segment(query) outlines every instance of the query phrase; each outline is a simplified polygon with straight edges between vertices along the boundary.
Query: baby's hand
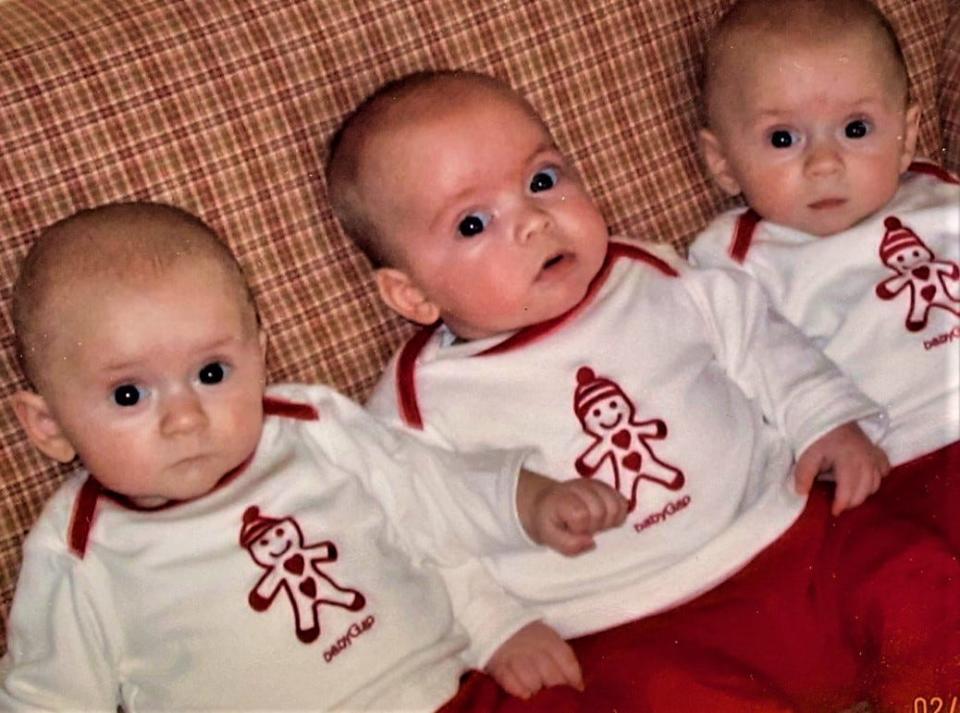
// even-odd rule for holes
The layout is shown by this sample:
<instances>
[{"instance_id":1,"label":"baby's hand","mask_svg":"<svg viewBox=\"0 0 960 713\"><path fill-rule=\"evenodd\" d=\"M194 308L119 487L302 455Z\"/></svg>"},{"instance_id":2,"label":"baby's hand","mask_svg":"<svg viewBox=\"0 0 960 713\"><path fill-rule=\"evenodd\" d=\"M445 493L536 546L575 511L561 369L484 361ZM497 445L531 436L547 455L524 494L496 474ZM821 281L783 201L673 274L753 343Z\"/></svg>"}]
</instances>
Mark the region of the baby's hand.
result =
<instances>
[{"instance_id":1,"label":"baby's hand","mask_svg":"<svg viewBox=\"0 0 960 713\"><path fill-rule=\"evenodd\" d=\"M798 458L794 476L797 491L802 494L808 493L817 475L832 468L836 483L836 487L832 512L836 515L863 502L879 488L881 480L889 471L890 464L884 451L873 444L856 423L850 422L828 432L812 443Z\"/></svg>"},{"instance_id":2,"label":"baby's hand","mask_svg":"<svg viewBox=\"0 0 960 713\"><path fill-rule=\"evenodd\" d=\"M572 649L552 628L538 621L526 625L515 633L495 651L487 665L487 671L508 693L526 700L542 688L566 684L583 691L583 685L581 669Z\"/></svg>"},{"instance_id":3,"label":"baby's hand","mask_svg":"<svg viewBox=\"0 0 960 713\"><path fill-rule=\"evenodd\" d=\"M579 554L594 547L594 533L622 524L626 516L628 503L618 492L601 482L579 478L560 482L526 471L522 470L517 495L517 504L521 522L532 540L566 555Z\"/></svg>"}]
</instances>

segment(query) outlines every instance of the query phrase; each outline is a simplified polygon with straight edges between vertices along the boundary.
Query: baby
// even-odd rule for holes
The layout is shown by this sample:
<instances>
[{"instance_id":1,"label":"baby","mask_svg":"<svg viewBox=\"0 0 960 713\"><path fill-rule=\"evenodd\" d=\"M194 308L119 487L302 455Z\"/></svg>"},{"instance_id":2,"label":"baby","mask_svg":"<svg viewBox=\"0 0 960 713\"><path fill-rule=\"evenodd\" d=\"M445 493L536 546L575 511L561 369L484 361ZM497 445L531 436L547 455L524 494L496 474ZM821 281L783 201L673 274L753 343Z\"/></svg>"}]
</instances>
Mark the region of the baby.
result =
<instances>
[{"instance_id":1,"label":"baby","mask_svg":"<svg viewBox=\"0 0 960 713\"><path fill-rule=\"evenodd\" d=\"M519 470L519 455L503 451L458 457L382 427L354 403L321 386L285 385L265 389L265 340L250 291L231 252L202 221L178 209L161 204L116 204L78 213L46 230L30 250L14 290L14 315L21 363L35 391L20 391L12 398L17 417L39 451L64 464L78 457L83 467L51 499L28 538L11 616L0 709L103 710L300 709L436 709L456 691L466 639L451 613L448 595L436 568L460 566L475 554L528 548L530 538L572 553L592 546L592 532L623 520L624 501L607 487L558 488L554 481Z\"/></svg>"},{"instance_id":2,"label":"baby","mask_svg":"<svg viewBox=\"0 0 960 713\"><path fill-rule=\"evenodd\" d=\"M631 513L625 525L599 536L597 549L571 563L540 553L492 555L484 563L516 601L514 607L454 594L454 608L479 642L491 621L533 609L563 637L575 636L652 614L693 598L729 577L765 548L770 551L804 509L804 498L818 472L832 468L837 482L834 515L860 504L877 489L888 464L856 423L879 435L883 413L805 337L770 310L760 287L734 271L690 269L668 249L609 240L605 223L579 178L532 107L508 87L490 78L462 71L413 74L382 87L352 112L332 139L326 169L329 198L346 231L371 258L380 295L389 307L412 321L428 325L395 355L368 407L450 448L469 451L505 446L530 448L529 466L570 479L600 479L627 497ZM838 604L784 587L769 598L773 609L823 623L777 640L779 626L758 627L774 649L813 652L816 665L828 670L844 655L854 662L864 647L905 665L885 670L884 696L898 701L906 671L942 642L924 641L917 649L899 650L882 627L863 629L864 638L840 651L829 622L845 620ZM864 573L860 557L890 558L890 572L915 566L912 557L897 548L855 553L816 508L811 515L825 565L808 569L829 579L837 566ZM693 637L716 634L719 644L703 643L704 650L747 656L760 642L744 642L734 623L720 614ZM651 647L636 700L677 683L677 670L663 670L672 652ZM904 600L869 574L851 585L883 611L901 611ZM945 602L938 581L919 584L924 601ZM809 686L784 678L771 687L800 692ZM690 691L703 689L703 678L689 673ZM934 540L932 558L953 561ZM762 581L790 580L785 573L765 572ZM806 559L789 564L808 577ZM535 681L514 690L522 695L536 689ZM774 656L773 669L790 657ZM693 666L693 655L676 665Z\"/></svg>"},{"instance_id":3,"label":"baby","mask_svg":"<svg viewBox=\"0 0 960 713\"><path fill-rule=\"evenodd\" d=\"M705 56L703 98L708 126L700 132L706 166L718 185L730 195L742 195L748 206L723 213L692 244L691 259L698 264L727 266L749 272L765 287L776 307L815 341L890 413L890 430L882 442L894 466L960 440L960 181L929 162L914 161L920 108L911 101L905 64L895 32L870 0L740 0L721 21L710 38ZM943 492L960 504L960 488L950 487ZM960 522L960 505L952 520Z\"/></svg>"}]
</instances>

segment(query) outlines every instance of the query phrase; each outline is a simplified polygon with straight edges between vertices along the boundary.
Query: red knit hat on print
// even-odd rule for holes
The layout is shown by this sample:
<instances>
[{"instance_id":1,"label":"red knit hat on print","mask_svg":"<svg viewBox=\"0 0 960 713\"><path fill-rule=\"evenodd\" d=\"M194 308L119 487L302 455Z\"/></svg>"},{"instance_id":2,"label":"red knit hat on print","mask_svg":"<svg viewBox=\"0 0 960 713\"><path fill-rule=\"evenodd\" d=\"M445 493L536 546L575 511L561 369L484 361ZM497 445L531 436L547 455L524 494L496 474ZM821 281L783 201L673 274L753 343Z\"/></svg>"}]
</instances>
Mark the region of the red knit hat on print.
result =
<instances>
[{"instance_id":1,"label":"red knit hat on print","mask_svg":"<svg viewBox=\"0 0 960 713\"><path fill-rule=\"evenodd\" d=\"M905 249L912 247L919 247L926 249L925 245L919 238L914 231L907 227L903 226L900 220L893 216L889 216L884 221L886 232L879 248L879 252L882 262L887 263L895 255Z\"/></svg>"},{"instance_id":2,"label":"red knit hat on print","mask_svg":"<svg viewBox=\"0 0 960 713\"><path fill-rule=\"evenodd\" d=\"M249 506L245 511L243 515L243 523L240 534L240 543L242 547L249 548L251 544L270 528L280 523L279 519L261 516L258 506Z\"/></svg>"},{"instance_id":3,"label":"red knit hat on print","mask_svg":"<svg viewBox=\"0 0 960 713\"><path fill-rule=\"evenodd\" d=\"M580 367L577 372L576 378L578 383L574 398L574 409L577 416L582 420L593 404L600 400L616 396L625 398L623 392L617 384L608 378L596 376L592 369L588 367Z\"/></svg>"}]
</instances>

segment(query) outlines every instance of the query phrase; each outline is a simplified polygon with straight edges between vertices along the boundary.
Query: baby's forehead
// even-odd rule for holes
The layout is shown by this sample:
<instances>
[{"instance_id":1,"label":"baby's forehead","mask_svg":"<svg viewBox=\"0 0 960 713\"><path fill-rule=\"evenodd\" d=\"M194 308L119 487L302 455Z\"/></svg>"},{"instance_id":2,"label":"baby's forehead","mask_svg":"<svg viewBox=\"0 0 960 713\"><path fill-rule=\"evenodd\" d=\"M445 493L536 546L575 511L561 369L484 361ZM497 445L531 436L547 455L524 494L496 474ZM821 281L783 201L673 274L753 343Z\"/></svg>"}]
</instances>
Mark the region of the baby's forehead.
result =
<instances>
[{"instance_id":1,"label":"baby's forehead","mask_svg":"<svg viewBox=\"0 0 960 713\"><path fill-rule=\"evenodd\" d=\"M754 85L775 86L784 60L794 62L810 53L823 57L835 56L838 64L858 63L857 66L867 66L871 74L875 75L890 94L900 93L905 90L905 71L883 35L865 27L855 27L814 34L795 29L779 29L775 31L756 27L747 27L730 36L712 54L706 89L709 101L740 95ZM783 90L787 92L791 88L784 85Z\"/></svg>"},{"instance_id":2,"label":"baby's forehead","mask_svg":"<svg viewBox=\"0 0 960 713\"><path fill-rule=\"evenodd\" d=\"M851 0L829 3L812 0L797 0L765 1L741 0L712 32L707 44L705 71L719 75L746 65L760 67L757 55L769 56L798 49L841 48L848 57L874 56L886 58L894 69L906 72L894 30L876 7L867 1Z\"/></svg>"}]
</instances>

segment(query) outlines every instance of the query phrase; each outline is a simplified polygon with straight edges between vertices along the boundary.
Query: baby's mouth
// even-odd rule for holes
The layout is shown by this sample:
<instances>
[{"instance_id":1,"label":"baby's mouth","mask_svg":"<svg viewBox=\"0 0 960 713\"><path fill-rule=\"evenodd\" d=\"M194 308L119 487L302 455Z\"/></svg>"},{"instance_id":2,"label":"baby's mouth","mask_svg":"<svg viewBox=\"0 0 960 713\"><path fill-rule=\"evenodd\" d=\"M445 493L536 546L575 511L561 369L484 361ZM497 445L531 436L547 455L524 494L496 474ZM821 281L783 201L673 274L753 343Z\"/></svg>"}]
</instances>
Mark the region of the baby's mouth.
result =
<instances>
[{"instance_id":1,"label":"baby's mouth","mask_svg":"<svg viewBox=\"0 0 960 713\"><path fill-rule=\"evenodd\" d=\"M814 210L820 210L840 207L847 202L846 199L835 197L830 197L819 200L809 204L808 207Z\"/></svg>"},{"instance_id":2,"label":"baby's mouth","mask_svg":"<svg viewBox=\"0 0 960 713\"><path fill-rule=\"evenodd\" d=\"M573 255L561 252L549 257L542 265L539 277L543 277L547 273L568 260Z\"/></svg>"}]
</instances>

